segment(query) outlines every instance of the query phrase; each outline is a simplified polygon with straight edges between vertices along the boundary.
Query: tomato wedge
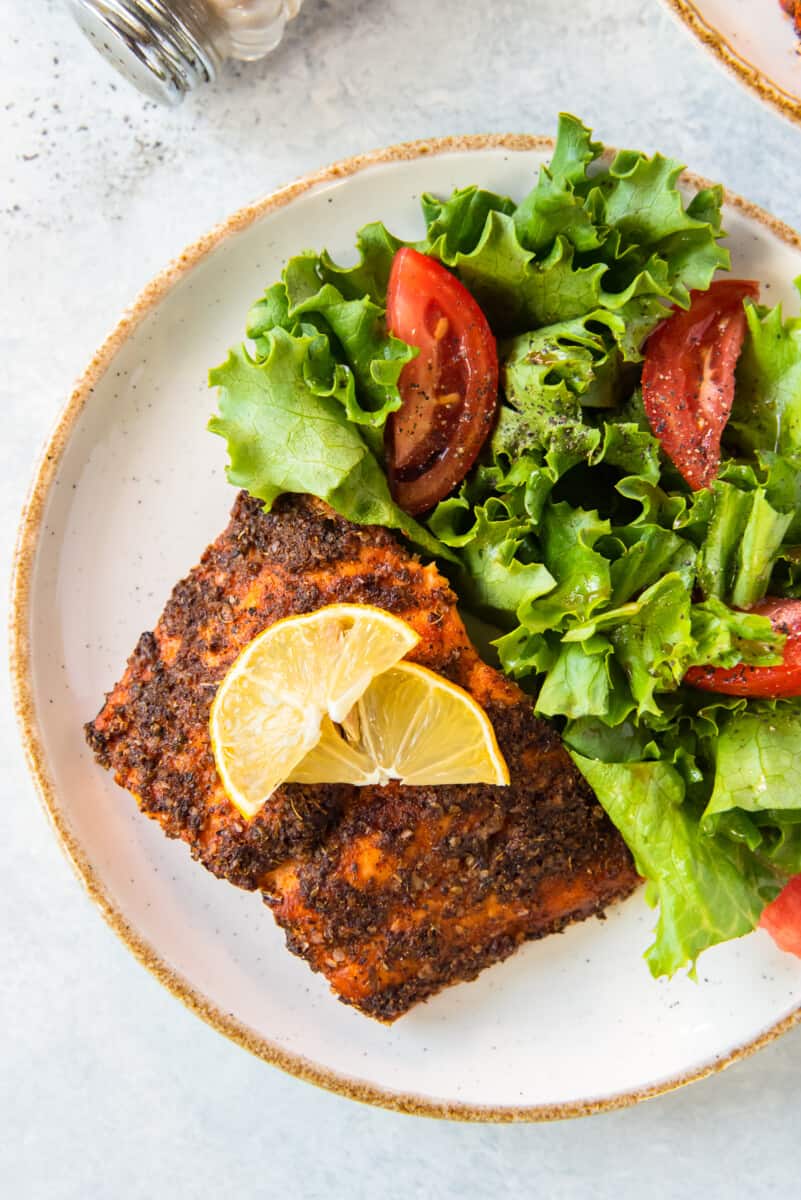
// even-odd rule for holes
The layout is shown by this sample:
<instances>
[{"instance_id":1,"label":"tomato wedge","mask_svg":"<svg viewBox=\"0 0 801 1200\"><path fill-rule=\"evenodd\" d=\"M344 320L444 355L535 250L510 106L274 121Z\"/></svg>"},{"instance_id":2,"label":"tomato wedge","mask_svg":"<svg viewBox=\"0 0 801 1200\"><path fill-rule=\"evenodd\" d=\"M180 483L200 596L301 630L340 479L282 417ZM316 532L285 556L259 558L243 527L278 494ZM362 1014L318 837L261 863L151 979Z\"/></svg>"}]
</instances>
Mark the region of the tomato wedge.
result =
<instances>
[{"instance_id":1,"label":"tomato wedge","mask_svg":"<svg viewBox=\"0 0 801 1200\"><path fill-rule=\"evenodd\" d=\"M706 667L694 667L687 672L683 682L698 689L737 696L767 698L781 698L801 695L801 601L767 598L747 611L768 617L776 631L786 635L782 664L770 667L759 667L739 665L729 669Z\"/></svg>"},{"instance_id":2,"label":"tomato wedge","mask_svg":"<svg viewBox=\"0 0 801 1200\"><path fill-rule=\"evenodd\" d=\"M759 284L745 280L718 280L705 292L692 292L689 311L677 310L656 329L647 341L642 378L643 403L650 423L664 450L694 490L709 486L717 473L720 460L720 439L731 410L734 394L734 372L742 347L747 326L743 301L747 298L758 299Z\"/></svg>"},{"instance_id":3,"label":"tomato wedge","mask_svg":"<svg viewBox=\"0 0 801 1200\"><path fill-rule=\"evenodd\" d=\"M397 503L411 515L426 512L461 482L473 464L492 427L498 404L498 363L496 343L482 310L466 288L441 263L406 246L396 252L390 274L387 297L387 321L391 334L420 349L419 355L405 366L398 381L402 405L387 422L386 445L390 488Z\"/></svg>"},{"instance_id":4,"label":"tomato wedge","mask_svg":"<svg viewBox=\"0 0 801 1200\"><path fill-rule=\"evenodd\" d=\"M766 907L760 920L760 926L770 934L781 950L801 956L801 875L797 875L789 881L777 898Z\"/></svg>"}]
</instances>

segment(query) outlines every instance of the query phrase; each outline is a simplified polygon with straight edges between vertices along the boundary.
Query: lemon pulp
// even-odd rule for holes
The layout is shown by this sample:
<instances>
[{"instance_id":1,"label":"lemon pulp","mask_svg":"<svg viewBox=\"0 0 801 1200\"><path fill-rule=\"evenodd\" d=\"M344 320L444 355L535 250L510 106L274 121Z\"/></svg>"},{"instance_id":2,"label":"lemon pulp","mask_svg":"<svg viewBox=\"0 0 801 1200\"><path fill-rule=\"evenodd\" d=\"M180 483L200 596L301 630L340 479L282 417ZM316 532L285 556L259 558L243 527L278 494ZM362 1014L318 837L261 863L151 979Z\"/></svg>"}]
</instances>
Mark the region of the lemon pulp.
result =
<instances>
[{"instance_id":1,"label":"lemon pulp","mask_svg":"<svg viewBox=\"0 0 801 1200\"><path fill-rule=\"evenodd\" d=\"M372 680L398 662L420 639L407 623L385 611L368 605L339 604L277 622L248 644L230 668L217 691L210 715L210 736L217 769L228 796L246 817L255 816L279 784L288 779L292 770L319 741L324 720L343 723Z\"/></svg>"},{"instance_id":2,"label":"lemon pulp","mask_svg":"<svg viewBox=\"0 0 801 1200\"><path fill-rule=\"evenodd\" d=\"M418 664L401 662L372 679L340 728L329 718L324 719L320 739L291 770L289 780L306 783L340 782L360 786L383 784L395 779L406 785L509 784L509 773L487 714L468 692Z\"/></svg>"}]
</instances>

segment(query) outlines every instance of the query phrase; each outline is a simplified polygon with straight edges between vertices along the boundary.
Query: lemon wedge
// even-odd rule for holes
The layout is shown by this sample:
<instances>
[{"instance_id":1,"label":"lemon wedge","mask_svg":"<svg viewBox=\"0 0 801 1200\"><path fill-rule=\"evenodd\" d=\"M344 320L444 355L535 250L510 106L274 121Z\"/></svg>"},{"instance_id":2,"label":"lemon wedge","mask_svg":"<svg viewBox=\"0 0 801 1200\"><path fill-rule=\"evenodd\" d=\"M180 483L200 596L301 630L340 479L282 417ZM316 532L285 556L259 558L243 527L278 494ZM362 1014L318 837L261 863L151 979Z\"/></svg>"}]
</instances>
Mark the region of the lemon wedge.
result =
<instances>
[{"instance_id":1,"label":"lemon wedge","mask_svg":"<svg viewBox=\"0 0 801 1200\"><path fill-rule=\"evenodd\" d=\"M292 771L320 740L324 719L331 724L347 722L348 716L373 679L392 667L418 643L419 637L407 623L383 610L368 605L334 604L311 613L281 619L249 643L228 671L215 696L210 715L210 735L216 766L227 795L246 818L255 817L276 787L289 778Z\"/></svg>"},{"instance_id":2,"label":"lemon wedge","mask_svg":"<svg viewBox=\"0 0 801 1200\"><path fill-rule=\"evenodd\" d=\"M414 663L400 662L372 680L339 729L329 716L323 720L321 738L290 771L289 780L304 783L340 782L360 786L384 784L393 779L407 785L509 784L509 773L487 714L467 692L431 671Z\"/></svg>"}]
</instances>

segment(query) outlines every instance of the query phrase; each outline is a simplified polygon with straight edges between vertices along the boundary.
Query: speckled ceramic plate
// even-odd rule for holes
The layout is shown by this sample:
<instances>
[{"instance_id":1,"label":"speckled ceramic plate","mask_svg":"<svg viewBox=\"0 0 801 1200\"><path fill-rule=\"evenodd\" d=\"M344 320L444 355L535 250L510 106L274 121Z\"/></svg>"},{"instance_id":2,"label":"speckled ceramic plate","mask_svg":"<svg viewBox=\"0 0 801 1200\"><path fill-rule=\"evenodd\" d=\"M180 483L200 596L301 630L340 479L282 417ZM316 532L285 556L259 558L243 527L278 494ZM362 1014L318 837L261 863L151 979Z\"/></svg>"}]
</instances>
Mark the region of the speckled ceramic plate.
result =
<instances>
[{"instance_id":1,"label":"speckled ceramic plate","mask_svg":"<svg viewBox=\"0 0 801 1200\"><path fill-rule=\"evenodd\" d=\"M223 445L203 429L214 400L205 387L206 370L241 336L246 307L278 273L287 255L313 243L347 260L357 226L380 217L401 237L422 235L418 196L476 182L521 197L550 146L544 139L481 138L410 145L337 165L243 210L185 253L146 290L97 354L69 401L43 460L22 525L15 593L13 665L21 724L37 782L55 828L84 883L128 948L182 1000L221 1031L271 1063L352 1097L419 1113L477 1119L541 1119L592 1112L652 1096L725 1065L793 1023L801 1013L801 961L782 955L762 932L705 955L697 985L684 978L655 983L640 958L654 921L640 894L609 913L525 948L472 983L451 988L386 1029L332 999L325 982L285 950L282 937L260 899L217 881L191 861L185 845L168 841L93 761L84 744L81 725L94 715L142 630L152 628L171 589L225 524L234 494L223 476ZM793 303L790 280L801 272L801 244L794 234L733 197L725 212L737 271L770 283L770 297Z\"/></svg>"},{"instance_id":2,"label":"speckled ceramic plate","mask_svg":"<svg viewBox=\"0 0 801 1200\"><path fill-rule=\"evenodd\" d=\"M801 123L801 52L792 21L780 6L779 0L665 0L674 12L715 56L720 63L733 72L762 99L796 122Z\"/></svg>"}]
</instances>

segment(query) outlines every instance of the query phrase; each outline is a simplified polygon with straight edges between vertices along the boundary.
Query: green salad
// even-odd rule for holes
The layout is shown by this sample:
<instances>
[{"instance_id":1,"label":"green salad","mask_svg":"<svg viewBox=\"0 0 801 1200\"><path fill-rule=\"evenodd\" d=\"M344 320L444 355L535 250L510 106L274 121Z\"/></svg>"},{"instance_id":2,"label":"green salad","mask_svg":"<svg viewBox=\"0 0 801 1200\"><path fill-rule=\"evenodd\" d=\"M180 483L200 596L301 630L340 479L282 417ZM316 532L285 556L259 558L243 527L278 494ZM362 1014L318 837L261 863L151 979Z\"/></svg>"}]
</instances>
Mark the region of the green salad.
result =
<instances>
[{"instance_id":1,"label":"green salad","mask_svg":"<svg viewBox=\"0 0 801 1200\"><path fill-rule=\"evenodd\" d=\"M228 441L230 481L270 505L284 492L313 493L350 520L394 528L448 575L465 613L480 618L501 668L531 694L534 709L557 728L577 765L632 852L659 918L646 958L653 975L670 975L713 945L750 932L801 865L801 684L793 683L794 601L801 598L801 320L761 306L752 283L715 305L717 274L730 268L721 221L722 189L680 190L678 163L628 150L609 156L577 119L563 114L553 155L520 203L474 186L421 201L426 233L412 248L446 267L478 303L496 342L499 385L491 424L468 474L434 506L411 515L394 480L387 433L402 403L401 376L419 351L387 330L387 287L402 242L377 221L357 232L358 264L341 267L324 251L297 254L247 315L247 338L209 378L219 389L219 410L209 427ZM700 486L690 457L703 456Z\"/></svg>"}]
</instances>

